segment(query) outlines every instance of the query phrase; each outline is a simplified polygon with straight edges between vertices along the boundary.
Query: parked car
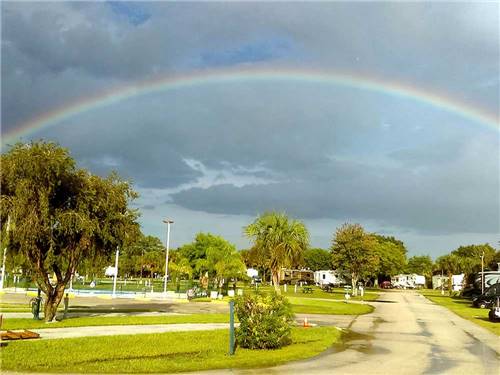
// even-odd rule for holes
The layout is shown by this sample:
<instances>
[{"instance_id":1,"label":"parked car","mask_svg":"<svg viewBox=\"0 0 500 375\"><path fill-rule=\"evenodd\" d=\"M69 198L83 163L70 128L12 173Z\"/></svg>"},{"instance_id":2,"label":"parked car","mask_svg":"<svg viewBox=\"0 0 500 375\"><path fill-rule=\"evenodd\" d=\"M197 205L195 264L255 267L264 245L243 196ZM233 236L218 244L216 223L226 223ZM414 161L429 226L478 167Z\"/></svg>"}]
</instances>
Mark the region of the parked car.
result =
<instances>
[{"instance_id":1,"label":"parked car","mask_svg":"<svg viewBox=\"0 0 500 375\"><path fill-rule=\"evenodd\" d=\"M385 289L392 289L393 287L392 283L389 281L384 281L380 284L380 288Z\"/></svg>"},{"instance_id":2,"label":"parked car","mask_svg":"<svg viewBox=\"0 0 500 375\"><path fill-rule=\"evenodd\" d=\"M497 299L497 297L500 297L500 283L496 283L487 288L483 294L473 299L473 306L475 307L484 308L488 308L492 307L495 303Z\"/></svg>"}]
</instances>

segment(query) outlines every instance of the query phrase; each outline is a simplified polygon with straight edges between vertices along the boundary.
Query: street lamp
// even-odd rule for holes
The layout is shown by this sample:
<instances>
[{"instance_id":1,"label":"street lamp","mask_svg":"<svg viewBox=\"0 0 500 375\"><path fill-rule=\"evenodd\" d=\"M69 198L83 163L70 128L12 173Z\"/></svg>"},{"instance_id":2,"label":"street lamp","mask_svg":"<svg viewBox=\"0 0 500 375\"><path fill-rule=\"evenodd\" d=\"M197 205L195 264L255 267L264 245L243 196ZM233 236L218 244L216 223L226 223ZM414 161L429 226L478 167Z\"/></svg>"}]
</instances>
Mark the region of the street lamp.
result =
<instances>
[{"instance_id":1,"label":"street lamp","mask_svg":"<svg viewBox=\"0 0 500 375\"><path fill-rule=\"evenodd\" d=\"M481 293L484 294L484 250L482 251L481 260Z\"/></svg>"},{"instance_id":2,"label":"street lamp","mask_svg":"<svg viewBox=\"0 0 500 375\"><path fill-rule=\"evenodd\" d=\"M162 222L167 224L167 230L166 249L166 254L165 269L164 288L164 295L166 295L167 289L168 269L169 250L170 230L170 224L174 224L174 220L166 219Z\"/></svg>"}]
</instances>

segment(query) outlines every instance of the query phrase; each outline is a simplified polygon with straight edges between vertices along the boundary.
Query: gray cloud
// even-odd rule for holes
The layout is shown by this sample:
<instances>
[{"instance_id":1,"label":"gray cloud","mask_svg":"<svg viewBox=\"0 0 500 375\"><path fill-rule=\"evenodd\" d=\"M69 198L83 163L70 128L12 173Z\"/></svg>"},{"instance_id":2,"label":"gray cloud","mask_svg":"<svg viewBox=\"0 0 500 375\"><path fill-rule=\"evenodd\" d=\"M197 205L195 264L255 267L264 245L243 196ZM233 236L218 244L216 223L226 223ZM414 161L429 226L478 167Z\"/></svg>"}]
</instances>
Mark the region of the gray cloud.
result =
<instances>
[{"instance_id":1,"label":"gray cloud","mask_svg":"<svg viewBox=\"0 0 500 375\"><path fill-rule=\"evenodd\" d=\"M204 211L204 217L230 222L226 215L239 215L239 223L266 209L284 210L314 223L318 237L321 219L329 223L352 219L369 222L374 228L437 235L453 233L498 233L499 191L498 133L472 120L414 100L359 89L301 82L239 82L205 85L137 97L70 117L50 128L28 135L34 138L54 139L70 149L80 164L102 175L113 169L133 181L143 194L144 221L157 230L150 220L167 201L175 203L186 223ZM28 119L100 92L145 79L227 66L246 69L254 67L344 70L433 92L448 95L473 107L499 113L499 5L495 3L234 3L141 3L135 19L134 9L114 9L105 3L6 3L2 4L2 133L11 131ZM198 161L204 168L197 168L187 160Z\"/></svg>"}]
</instances>

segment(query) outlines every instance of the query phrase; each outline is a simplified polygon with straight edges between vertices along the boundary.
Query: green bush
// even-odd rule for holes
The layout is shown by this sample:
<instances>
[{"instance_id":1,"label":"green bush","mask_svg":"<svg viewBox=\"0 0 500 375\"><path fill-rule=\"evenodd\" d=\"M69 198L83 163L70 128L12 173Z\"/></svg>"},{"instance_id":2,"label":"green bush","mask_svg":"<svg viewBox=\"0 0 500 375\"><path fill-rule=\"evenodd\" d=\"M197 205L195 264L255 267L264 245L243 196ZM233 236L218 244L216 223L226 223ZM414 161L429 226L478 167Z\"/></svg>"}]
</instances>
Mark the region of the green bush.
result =
<instances>
[{"instance_id":1,"label":"green bush","mask_svg":"<svg viewBox=\"0 0 500 375\"><path fill-rule=\"evenodd\" d=\"M248 294L236 298L235 303L235 310L240 323L239 327L236 331L236 341L239 346L252 349L273 349L282 347L291 344L291 325L293 321L293 315L291 305L286 298L274 292L267 294Z\"/></svg>"}]
</instances>

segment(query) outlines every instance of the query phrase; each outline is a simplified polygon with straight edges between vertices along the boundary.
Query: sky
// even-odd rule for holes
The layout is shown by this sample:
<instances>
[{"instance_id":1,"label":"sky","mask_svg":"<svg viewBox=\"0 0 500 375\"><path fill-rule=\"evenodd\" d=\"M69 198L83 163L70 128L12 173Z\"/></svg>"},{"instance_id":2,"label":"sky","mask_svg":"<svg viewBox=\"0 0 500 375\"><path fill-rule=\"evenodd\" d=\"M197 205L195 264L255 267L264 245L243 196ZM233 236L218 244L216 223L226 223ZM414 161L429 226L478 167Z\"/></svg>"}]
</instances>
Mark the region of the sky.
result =
<instances>
[{"instance_id":1,"label":"sky","mask_svg":"<svg viewBox=\"0 0 500 375\"><path fill-rule=\"evenodd\" d=\"M430 254L434 259L462 245L487 242L497 247L500 239L499 69L500 59L499 3L429 2L404 3L388 2L251 3L121 2L1 2L1 117L2 153L15 141L53 140L68 148L79 165L103 176L114 170L132 182L141 197L132 205L140 210L143 233L166 239L165 217L175 221L171 229L171 248L190 242L199 231L219 234L243 249L249 246L242 229L265 211L282 211L308 225L312 247L329 248L336 229L345 222L360 223L369 231L397 237L405 242L410 255Z\"/></svg>"}]
</instances>

